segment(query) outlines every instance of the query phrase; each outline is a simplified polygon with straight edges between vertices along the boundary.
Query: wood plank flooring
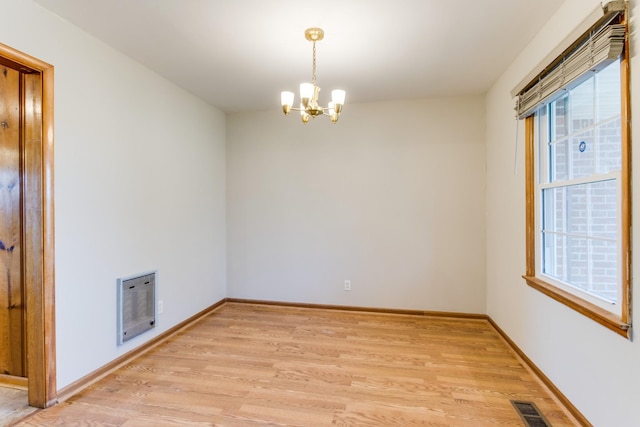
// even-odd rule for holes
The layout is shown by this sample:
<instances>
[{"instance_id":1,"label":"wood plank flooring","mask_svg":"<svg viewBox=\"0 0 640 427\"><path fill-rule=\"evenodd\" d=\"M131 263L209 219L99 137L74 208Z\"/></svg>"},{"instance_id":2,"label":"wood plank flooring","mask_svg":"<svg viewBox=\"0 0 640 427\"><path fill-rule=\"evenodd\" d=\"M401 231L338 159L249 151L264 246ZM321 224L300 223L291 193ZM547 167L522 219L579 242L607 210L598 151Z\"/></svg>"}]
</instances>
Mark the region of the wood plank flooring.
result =
<instances>
[{"instance_id":1,"label":"wood plank flooring","mask_svg":"<svg viewBox=\"0 0 640 427\"><path fill-rule=\"evenodd\" d=\"M0 426L6 426L14 423L37 410L38 409L28 406L28 401L27 390L22 388L17 388L0 385Z\"/></svg>"},{"instance_id":2,"label":"wood plank flooring","mask_svg":"<svg viewBox=\"0 0 640 427\"><path fill-rule=\"evenodd\" d=\"M18 426L76 426L171 427L284 425L291 426L484 426L524 426L509 400L533 401L553 427L578 425L537 379L533 377L487 321L231 303L227 303L197 324L175 335L171 339L60 404L27 417Z\"/></svg>"}]
</instances>

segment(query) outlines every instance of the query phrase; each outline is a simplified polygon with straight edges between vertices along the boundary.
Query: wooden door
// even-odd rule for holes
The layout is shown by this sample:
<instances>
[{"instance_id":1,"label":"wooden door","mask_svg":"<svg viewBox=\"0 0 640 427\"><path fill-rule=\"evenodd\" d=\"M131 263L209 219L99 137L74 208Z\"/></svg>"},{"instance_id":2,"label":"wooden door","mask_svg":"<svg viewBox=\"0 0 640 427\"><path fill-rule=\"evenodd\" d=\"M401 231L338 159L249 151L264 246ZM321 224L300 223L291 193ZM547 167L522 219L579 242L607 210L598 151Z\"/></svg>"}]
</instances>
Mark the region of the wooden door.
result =
<instances>
[{"instance_id":1,"label":"wooden door","mask_svg":"<svg viewBox=\"0 0 640 427\"><path fill-rule=\"evenodd\" d=\"M53 176L53 66L0 43L0 88L1 102L0 113L9 118L0 117L0 230L0 237L4 249L0 250L0 292L7 290L6 297L0 296L0 383L28 385L29 405L43 408L55 404L57 398L55 360L55 326ZM20 297L14 294L16 279L22 286ZM12 290L10 303L8 289L10 280ZM13 135L17 131L18 151ZM19 219L13 216L17 205ZM5 370L11 372L11 376L4 375ZM19 308L23 316L15 314ZM9 93L6 101L3 92ZM21 334L17 332L20 322ZM13 101L17 96L17 107ZM17 372L20 365L22 372Z\"/></svg>"},{"instance_id":2,"label":"wooden door","mask_svg":"<svg viewBox=\"0 0 640 427\"><path fill-rule=\"evenodd\" d=\"M0 373L20 377L26 377L24 280L23 279L23 243L22 200L23 185L21 179L22 173L21 96L21 79L20 72L7 67L0 67Z\"/></svg>"}]
</instances>

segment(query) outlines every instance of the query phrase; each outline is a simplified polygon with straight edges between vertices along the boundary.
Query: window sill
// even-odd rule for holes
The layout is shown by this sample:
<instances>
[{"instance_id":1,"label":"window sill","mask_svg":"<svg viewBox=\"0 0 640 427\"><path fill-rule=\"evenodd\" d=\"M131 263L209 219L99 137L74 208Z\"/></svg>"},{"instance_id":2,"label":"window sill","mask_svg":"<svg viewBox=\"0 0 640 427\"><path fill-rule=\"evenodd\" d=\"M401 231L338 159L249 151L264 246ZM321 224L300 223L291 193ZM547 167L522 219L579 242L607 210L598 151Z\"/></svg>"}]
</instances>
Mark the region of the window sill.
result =
<instances>
[{"instance_id":1,"label":"window sill","mask_svg":"<svg viewBox=\"0 0 640 427\"><path fill-rule=\"evenodd\" d=\"M631 325L622 321L620 317L601 308L578 297L554 286L538 278L529 276L523 276L528 285L561 303L571 308L626 338L631 340Z\"/></svg>"}]
</instances>

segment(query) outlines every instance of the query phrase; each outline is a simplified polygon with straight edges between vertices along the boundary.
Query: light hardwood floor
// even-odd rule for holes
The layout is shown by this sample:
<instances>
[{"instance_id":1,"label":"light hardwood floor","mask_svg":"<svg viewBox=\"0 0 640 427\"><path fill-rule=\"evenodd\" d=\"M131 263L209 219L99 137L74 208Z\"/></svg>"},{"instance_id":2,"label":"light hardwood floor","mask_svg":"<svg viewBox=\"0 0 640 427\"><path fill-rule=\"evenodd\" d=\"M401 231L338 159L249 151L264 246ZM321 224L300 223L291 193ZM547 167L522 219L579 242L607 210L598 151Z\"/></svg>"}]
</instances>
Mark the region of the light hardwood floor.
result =
<instances>
[{"instance_id":1,"label":"light hardwood floor","mask_svg":"<svg viewBox=\"0 0 640 427\"><path fill-rule=\"evenodd\" d=\"M60 404L27 417L19 426L237 426L272 425L319 426L334 425L411 426L524 426L509 400L533 401L553 427L578 425L521 362L487 321L231 303L227 303L195 325L175 335L164 343Z\"/></svg>"},{"instance_id":2,"label":"light hardwood floor","mask_svg":"<svg viewBox=\"0 0 640 427\"><path fill-rule=\"evenodd\" d=\"M36 408L30 407L28 405L28 398L26 389L0 385L0 426L6 426L12 424L36 410Z\"/></svg>"}]
</instances>

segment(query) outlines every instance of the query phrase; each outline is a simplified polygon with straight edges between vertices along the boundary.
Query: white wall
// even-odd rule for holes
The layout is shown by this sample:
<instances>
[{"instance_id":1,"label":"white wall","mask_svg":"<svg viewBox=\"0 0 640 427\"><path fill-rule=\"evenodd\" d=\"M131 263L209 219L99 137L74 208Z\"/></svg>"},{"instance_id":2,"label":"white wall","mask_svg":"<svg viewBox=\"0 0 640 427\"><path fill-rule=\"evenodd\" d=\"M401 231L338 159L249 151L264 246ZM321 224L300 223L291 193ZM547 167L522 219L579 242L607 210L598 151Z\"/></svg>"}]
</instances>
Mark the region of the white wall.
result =
<instances>
[{"instance_id":1,"label":"white wall","mask_svg":"<svg viewBox=\"0 0 640 427\"><path fill-rule=\"evenodd\" d=\"M488 94L486 102L487 118L487 271L488 313L595 426L625 426L640 425L640 344L636 341L630 342L596 323L556 302L527 286L521 277L525 270L524 124L520 124L519 135L518 174L514 175L513 171L516 124L514 117L514 101L510 95L511 89L579 23L599 4L600 0L568 0L546 26L505 72ZM633 90L640 81L640 65L635 57L636 50L632 49L632 106L640 104L640 92ZM640 266L640 236L637 230L634 234L633 261L635 266ZM639 10L635 0L632 4L632 46L640 42L633 17ZM634 173L633 200L640 200L640 174ZM640 308L638 304L640 288L634 285L636 314ZM639 129L640 116L635 114L632 124L632 129ZM633 163L637 166L640 159L638 150L633 150ZM637 274L633 274L633 282L637 284Z\"/></svg>"},{"instance_id":2,"label":"white wall","mask_svg":"<svg viewBox=\"0 0 640 427\"><path fill-rule=\"evenodd\" d=\"M57 386L63 387L226 296L225 251L225 115L31 2L23 0L1 0L0 39L3 43L50 63L55 67L55 183ZM155 330L120 347L116 346L116 278L158 269L159 298L164 299L164 311Z\"/></svg>"},{"instance_id":3,"label":"white wall","mask_svg":"<svg viewBox=\"0 0 640 427\"><path fill-rule=\"evenodd\" d=\"M458 98L347 105L339 123L332 125L325 116L303 126L298 115L286 118L278 108L267 112L227 115L227 201L228 291L230 297L359 306L485 313L485 206L484 109L482 96ZM351 280L352 290L346 293L343 289L345 279Z\"/></svg>"}]
</instances>

